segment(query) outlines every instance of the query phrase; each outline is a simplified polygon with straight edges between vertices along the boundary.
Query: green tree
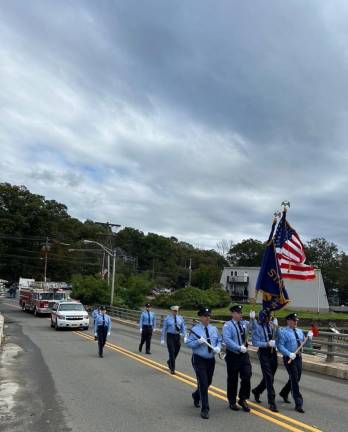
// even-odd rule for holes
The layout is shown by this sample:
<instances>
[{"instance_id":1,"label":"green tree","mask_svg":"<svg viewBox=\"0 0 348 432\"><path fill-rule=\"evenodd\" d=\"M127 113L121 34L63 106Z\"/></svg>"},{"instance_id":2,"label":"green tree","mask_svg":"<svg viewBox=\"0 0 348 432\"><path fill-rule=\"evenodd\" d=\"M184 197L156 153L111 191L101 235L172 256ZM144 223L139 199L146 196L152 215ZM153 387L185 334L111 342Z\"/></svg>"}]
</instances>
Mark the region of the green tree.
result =
<instances>
[{"instance_id":1,"label":"green tree","mask_svg":"<svg viewBox=\"0 0 348 432\"><path fill-rule=\"evenodd\" d=\"M72 278L72 287L73 285L72 297L79 300L84 304L88 305L101 304L110 304L110 291L107 285L106 281L102 280L99 276L87 276L77 275Z\"/></svg>"},{"instance_id":2,"label":"green tree","mask_svg":"<svg viewBox=\"0 0 348 432\"><path fill-rule=\"evenodd\" d=\"M136 308L144 304L146 296L148 295L153 288L153 283L148 274L142 273L144 274L132 275L127 279L123 281L118 293L118 295L123 301L126 306L132 308Z\"/></svg>"},{"instance_id":3,"label":"green tree","mask_svg":"<svg viewBox=\"0 0 348 432\"><path fill-rule=\"evenodd\" d=\"M255 239L250 238L242 241L232 246L228 254L228 259L231 264L237 266L248 266L252 267L261 265L262 258L265 248L264 244L260 241Z\"/></svg>"},{"instance_id":4,"label":"green tree","mask_svg":"<svg viewBox=\"0 0 348 432\"><path fill-rule=\"evenodd\" d=\"M221 270L215 266L201 265L200 267L193 271L192 278L192 285L204 290L207 290L213 286L213 284L219 283L221 276Z\"/></svg>"}]
</instances>

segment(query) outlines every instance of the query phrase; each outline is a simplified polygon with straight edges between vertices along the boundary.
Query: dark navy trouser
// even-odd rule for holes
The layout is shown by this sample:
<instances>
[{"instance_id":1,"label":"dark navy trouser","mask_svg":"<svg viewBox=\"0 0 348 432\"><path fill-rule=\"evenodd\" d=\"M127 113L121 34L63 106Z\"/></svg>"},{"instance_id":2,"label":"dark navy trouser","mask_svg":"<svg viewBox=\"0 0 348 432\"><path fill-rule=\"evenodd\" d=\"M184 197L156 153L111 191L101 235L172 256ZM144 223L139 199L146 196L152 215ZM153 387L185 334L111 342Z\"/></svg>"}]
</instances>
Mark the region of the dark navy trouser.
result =
<instances>
[{"instance_id":1,"label":"dark navy trouser","mask_svg":"<svg viewBox=\"0 0 348 432\"><path fill-rule=\"evenodd\" d=\"M99 354L100 356L103 355L103 349L105 345L107 339L108 327L106 326L98 326L97 329L98 347Z\"/></svg>"},{"instance_id":2,"label":"dark navy trouser","mask_svg":"<svg viewBox=\"0 0 348 432\"><path fill-rule=\"evenodd\" d=\"M197 380L197 389L192 395L195 400L201 402L201 411L209 411L208 390L211 384L215 368L215 358L211 358L207 359L195 354L192 357L192 364L196 374Z\"/></svg>"},{"instance_id":3,"label":"dark navy trouser","mask_svg":"<svg viewBox=\"0 0 348 432\"><path fill-rule=\"evenodd\" d=\"M289 376L289 380L283 388L280 393L281 396L287 397L290 391L295 402L296 407L302 407L303 403L303 398L299 388L299 383L301 378L302 370L302 357L298 355L289 365L289 357L283 357L284 364L287 370Z\"/></svg>"}]
</instances>

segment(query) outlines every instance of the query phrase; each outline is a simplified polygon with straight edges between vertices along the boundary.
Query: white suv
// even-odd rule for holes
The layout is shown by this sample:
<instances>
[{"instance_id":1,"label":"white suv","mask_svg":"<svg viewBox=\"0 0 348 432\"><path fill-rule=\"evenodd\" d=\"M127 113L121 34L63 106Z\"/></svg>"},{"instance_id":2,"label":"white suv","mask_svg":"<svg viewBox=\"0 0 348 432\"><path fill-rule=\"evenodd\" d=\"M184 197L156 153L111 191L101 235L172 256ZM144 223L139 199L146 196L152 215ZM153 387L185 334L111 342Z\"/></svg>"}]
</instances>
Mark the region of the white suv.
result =
<instances>
[{"instance_id":1,"label":"white suv","mask_svg":"<svg viewBox=\"0 0 348 432\"><path fill-rule=\"evenodd\" d=\"M54 304L52 308L51 317L51 326L57 330L64 327L67 328L82 328L88 331L89 325L89 316L83 305L79 302L75 301L62 301Z\"/></svg>"}]
</instances>

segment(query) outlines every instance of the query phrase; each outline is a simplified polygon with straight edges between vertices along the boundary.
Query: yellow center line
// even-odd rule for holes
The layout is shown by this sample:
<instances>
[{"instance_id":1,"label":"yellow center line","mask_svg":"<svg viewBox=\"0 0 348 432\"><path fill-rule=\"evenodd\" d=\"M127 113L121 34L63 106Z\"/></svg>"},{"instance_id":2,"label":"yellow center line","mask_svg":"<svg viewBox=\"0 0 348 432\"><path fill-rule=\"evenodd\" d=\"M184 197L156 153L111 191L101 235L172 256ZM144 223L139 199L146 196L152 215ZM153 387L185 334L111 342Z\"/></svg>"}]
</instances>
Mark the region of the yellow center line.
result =
<instances>
[{"instance_id":1,"label":"yellow center line","mask_svg":"<svg viewBox=\"0 0 348 432\"><path fill-rule=\"evenodd\" d=\"M196 387L196 379L181 372L176 372L176 375L171 375L168 371L166 366L162 364L127 350L124 348L114 344L107 342L106 345L109 349L113 350L154 369L170 377L178 380L193 387ZM274 423L283 428L293 432L303 432L303 429L298 429L273 417L276 413L271 412L271 411L252 403L251 403L258 410L252 409L251 413L263 419ZM311 432L320 432L320 430L312 427L289 417L280 415L282 419L297 425ZM209 393L213 396L224 401L227 401L226 392L218 387L211 386ZM81 332L76 331L74 333L90 341L94 341L94 338ZM265 413L260 412L259 409Z\"/></svg>"},{"instance_id":2,"label":"yellow center line","mask_svg":"<svg viewBox=\"0 0 348 432\"><path fill-rule=\"evenodd\" d=\"M249 405L260 411L262 411L271 416L275 417L304 428L311 432L322 432L317 428L312 426L295 419L279 413L275 413L266 408L259 405L248 400ZM116 348L122 351L140 359L145 360L153 365L161 368L167 371L168 367L151 359L145 358L138 354L131 352L124 348L113 344L107 341L107 344ZM179 371L176 371L176 374L182 377L192 381L196 384L196 378L185 374ZM226 396L226 391L214 386L210 386L210 389L216 392L220 393L224 396Z\"/></svg>"}]
</instances>

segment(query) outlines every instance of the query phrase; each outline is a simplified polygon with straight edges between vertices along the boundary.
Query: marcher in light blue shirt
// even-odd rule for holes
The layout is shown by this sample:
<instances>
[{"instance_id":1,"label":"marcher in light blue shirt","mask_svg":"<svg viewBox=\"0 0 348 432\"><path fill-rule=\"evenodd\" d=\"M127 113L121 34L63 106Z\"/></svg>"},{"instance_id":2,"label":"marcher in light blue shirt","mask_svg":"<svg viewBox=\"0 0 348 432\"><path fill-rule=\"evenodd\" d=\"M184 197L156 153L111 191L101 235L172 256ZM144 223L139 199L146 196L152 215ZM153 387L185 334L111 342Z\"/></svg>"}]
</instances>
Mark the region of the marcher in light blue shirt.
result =
<instances>
[{"instance_id":1,"label":"marcher in light blue shirt","mask_svg":"<svg viewBox=\"0 0 348 432\"><path fill-rule=\"evenodd\" d=\"M260 363L262 374L262 379L259 384L252 389L253 394L257 403L261 403L260 395L267 389L267 396L270 410L274 412L278 412L278 409L275 400L274 378L278 365L276 346L276 337L278 329L278 323L277 319L272 320L272 313L270 309L265 309L261 311L260 310L258 322L254 319L252 329L252 342L253 346L258 347L258 356ZM250 318L255 317L255 312L251 311L250 314Z\"/></svg>"},{"instance_id":2,"label":"marcher in light blue shirt","mask_svg":"<svg viewBox=\"0 0 348 432\"><path fill-rule=\"evenodd\" d=\"M303 331L297 328L298 321L298 317L296 313L291 313L286 317L287 323L287 327L280 330L278 334L277 345L278 350L283 354L283 360L289 376L289 380L280 392L280 396L284 398L284 402L289 403L288 397L290 389L295 403L295 410L301 413L304 413L303 406L303 398L300 392L299 384L302 372L302 361L301 350L297 354L296 351L298 351L305 339ZM310 340L313 336L313 332L309 331L307 335Z\"/></svg>"},{"instance_id":3,"label":"marcher in light blue shirt","mask_svg":"<svg viewBox=\"0 0 348 432\"><path fill-rule=\"evenodd\" d=\"M221 352L221 338L217 329L215 326L210 325L210 316L211 312L209 308L200 308L198 315L200 318L200 324L195 325L191 330L187 340L186 345L191 348L193 353L192 360L192 364L197 377L197 389L192 395L195 407L200 407L201 402L201 417L204 419L209 419L209 413L208 390L211 384L215 368L215 355ZM206 343L207 341L211 346L209 348Z\"/></svg>"},{"instance_id":4,"label":"marcher in light blue shirt","mask_svg":"<svg viewBox=\"0 0 348 432\"><path fill-rule=\"evenodd\" d=\"M225 360L227 368L227 395L230 409L234 411L239 411L239 406L246 412L251 412L247 402L250 396L252 368L248 352L248 340L249 322L243 319L242 313L243 305L234 305L230 308L231 314L231 320L225 323L223 327L223 342L226 346L226 355ZM239 376L240 378L240 387L238 396L239 400L237 406L237 393Z\"/></svg>"},{"instance_id":5,"label":"marcher in light blue shirt","mask_svg":"<svg viewBox=\"0 0 348 432\"><path fill-rule=\"evenodd\" d=\"M175 361L179 353L181 345L180 336L180 332L184 337L184 342L186 342L186 329L184 320L182 316L178 315L179 306L173 306L169 309L173 312L164 319L163 324L161 338L161 344L165 344L165 337L167 342L167 347L169 355L169 358L167 362L171 374L175 374Z\"/></svg>"},{"instance_id":6,"label":"marcher in light blue shirt","mask_svg":"<svg viewBox=\"0 0 348 432\"><path fill-rule=\"evenodd\" d=\"M155 331L156 327L156 316L154 312L152 312L150 307L147 307L146 310L141 313L139 323L139 327L141 333L142 330L144 325L145 326L151 326Z\"/></svg>"},{"instance_id":7,"label":"marcher in light blue shirt","mask_svg":"<svg viewBox=\"0 0 348 432\"><path fill-rule=\"evenodd\" d=\"M100 313L96 317L94 324L94 330L95 336L98 340L99 357L103 358L103 349L105 345L107 340L107 336L110 336L111 329L112 325L111 322L111 318L106 314L106 310L105 306L100 306Z\"/></svg>"},{"instance_id":8,"label":"marcher in light blue shirt","mask_svg":"<svg viewBox=\"0 0 348 432\"><path fill-rule=\"evenodd\" d=\"M142 352L142 348L144 343L146 344L146 354L151 354L150 350L151 346L151 342L152 334L156 327L156 318L155 314L151 310L151 304L146 302L145 306L146 310L142 312L140 316L139 325L141 336L141 340L139 346L139 352Z\"/></svg>"},{"instance_id":9,"label":"marcher in light blue shirt","mask_svg":"<svg viewBox=\"0 0 348 432\"><path fill-rule=\"evenodd\" d=\"M222 337L227 349L228 350L236 353L247 352L243 350L248 346L247 338L249 329L249 321L243 320L238 321L232 320L226 322L223 327Z\"/></svg>"}]
</instances>

